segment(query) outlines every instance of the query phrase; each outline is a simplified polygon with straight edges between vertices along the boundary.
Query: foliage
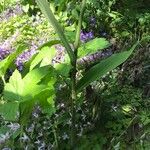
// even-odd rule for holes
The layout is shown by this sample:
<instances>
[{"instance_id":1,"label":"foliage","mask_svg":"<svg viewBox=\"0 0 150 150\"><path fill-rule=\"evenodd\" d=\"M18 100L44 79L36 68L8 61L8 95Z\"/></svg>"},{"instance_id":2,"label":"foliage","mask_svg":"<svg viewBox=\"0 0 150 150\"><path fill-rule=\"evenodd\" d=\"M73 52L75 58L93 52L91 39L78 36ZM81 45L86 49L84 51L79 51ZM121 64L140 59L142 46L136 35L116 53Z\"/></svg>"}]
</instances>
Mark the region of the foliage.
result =
<instances>
[{"instance_id":1,"label":"foliage","mask_svg":"<svg viewBox=\"0 0 150 150\"><path fill-rule=\"evenodd\" d=\"M8 0L4 3L0 2L1 21L0 28L0 75L1 79L0 90L0 149L8 147L15 149L109 149L149 149L149 128L150 122L149 117L149 87L147 83L149 79L148 75L149 67L149 57L146 57L149 52L149 48L145 49L144 45L148 45L149 37L147 39L150 13L149 15L148 4L145 0L147 5L135 5L135 2L126 1L92 0L74 1L66 0L56 1L38 0L34 1L30 0L22 0L16 1ZM137 69L143 77L137 77L138 74ZM136 0L136 4L142 4L141 1Z\"/></svg>"}]
</instances>

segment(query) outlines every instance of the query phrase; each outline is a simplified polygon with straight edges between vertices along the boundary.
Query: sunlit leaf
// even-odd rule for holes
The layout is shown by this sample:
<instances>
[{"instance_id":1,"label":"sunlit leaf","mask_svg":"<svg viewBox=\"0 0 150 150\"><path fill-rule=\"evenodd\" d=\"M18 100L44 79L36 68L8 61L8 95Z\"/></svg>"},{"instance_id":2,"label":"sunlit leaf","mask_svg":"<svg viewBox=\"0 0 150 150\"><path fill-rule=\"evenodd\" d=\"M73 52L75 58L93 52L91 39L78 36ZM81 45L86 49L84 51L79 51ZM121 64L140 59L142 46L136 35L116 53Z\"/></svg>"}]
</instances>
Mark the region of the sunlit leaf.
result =
<instances>
[{"instance_id":1,"label":"sunlit leaf","mask_svg":"<svg viewBox=\"0 0 150 150\"><path fill-rule=\"evenodd\" d=\"M45 66L43 67L37 68L30 71L23 79L23 80L25 84L29 84L31 86L33 84L38 84L36 83L40 82L41 79L49 73L51 69L50 68L49 66Z\"/></svg>"},{"instance_id":2,"label":"sunlit leaf","mask_svg":"<svg viewBox=\"0 0 150 150\"><path fill-rule=\"evenodd\" d=\"M58 73L59 74L63 76L64 76L68 77L70 72L70 69L73 67L69 64L65 63L61 63L59 64L55 64L54 66L56 70Z\"/></svg>"},{"instance_id":3,"label":"sunlit leaf","mask_svg":"<svg viewBox=\"0 0 150 150\"><path fill-rule=\"evenodd\" d=\"M87 55L92 54L98 51L106 48L110 46L110 43L104 38L96 38L88 42L83 44L82 46L78 48L78 57L83 57Z\"/></svg>"},{"instance_id":4,"label":"sunlit leaf","mask_svg":"<svg viewBox=\"0 0 150 150\"><path fill-rule=\"evenodd\" d=\"M10 101L18 101L23 100L22 97L23 90L24 86L24 83L22 79L21 75L18 70L15 70L11 77L10 77L9 81L10 82L5 85L3 95L4 93L4 99Z\"/></svg>"},{"instance_id":5,"label":"sunlit leaf","mask_svg":"<svg viewBox=\"0 0 150 150\"><path fill-rule=\"evenodd\" d=\"M32 111L34 105L40 98L41 96L42 101L47 101L50 97L54 97L55 95L53 84L54 84L56 80L54 76L52 79L52 75L55 76L54 72L54 68L50 66L46 66L38 68L32 70L22 79L21 75L18 70L15 70L10 79L8 83L7 82L4 88L4 100L7 100L7 103L0 105L0 114L5 118L8 120L15 120L17 115L18 115L20 123L22 124L26 124L28 121ZM42 99L46 97L44 97L44 92L42 92L46 90L48 90L48 97L45 98L47 99ZM44 81L45 77L46 79L46 84ZM13 106L12 107L12 108L9 107Z\"/></svg>"},{"instance_id":6,"label":"sunlit leaf","mask_svg":"<svg viewBox=\"0 0 150 150\"><path fill-rule=\"evenodd\" d=\"M37 65L40 63L40 66L45 66L51 64L51 62L53 58L54 57L56 52L54 48L47 47L43 47L39 52L31 63L30 66L30 70L31 70Z\"/></svg>"}]
</instances>

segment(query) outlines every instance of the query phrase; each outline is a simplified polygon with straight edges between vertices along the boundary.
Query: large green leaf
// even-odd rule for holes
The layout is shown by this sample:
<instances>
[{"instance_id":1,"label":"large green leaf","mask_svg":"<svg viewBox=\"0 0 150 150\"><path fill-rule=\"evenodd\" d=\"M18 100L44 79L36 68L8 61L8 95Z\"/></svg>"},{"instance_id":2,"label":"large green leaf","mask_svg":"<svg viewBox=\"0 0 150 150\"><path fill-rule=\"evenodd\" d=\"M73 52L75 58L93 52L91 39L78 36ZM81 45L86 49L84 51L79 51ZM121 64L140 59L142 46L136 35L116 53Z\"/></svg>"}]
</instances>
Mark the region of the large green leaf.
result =
<instances>
[{"instance_id":1,"label":"large green leaf","mask_svg":"<svg viewBox=\"0 0 150 150\"><path fill-rule=\"evenodd\" d=\"M23 94L23 101L25 101L29 99L33 100L35 96L48 87L45 85L40 85L42 84L38 85L33 85L33 84L30 86L31 85L25 86L23 90L24 90L22 96Z\"/></svg>"},{"instance_id":2,"label":"large green leaf","mask_svg":"<svg viewBox=\"0 0 150 150\"><path fill-rule=\"evenodd\" d=\"M92 82L98 79L104 75L108 72L112 70L124 62L131 54L138 44L140 42L138 42L134 44L130 50L122 52L117 54L113 54L113 55L97 64L88 70L78 83L77 86L77 90L79 91L86 87L87 86Z\"/></svg>"},{"instance_id":3,"label":"large green leaf","mask_svg":"<svg viewBox=\"0 0 150 150\"><path fill-rule=\"evenodd\" d=\"M38 81L39 83L41 79L49 73L50 73L51 69L51 67L49 66L42 66L44 67L37 68L30 71L23 79L23 80L26 85L29 84L30 86L38 83Z\"/></svg>"},{"instance_id":4,"label":"large green leaf","mask_svg":"<svg viewBox=\"0 0 150 150\"><path fill-rule=\"evenodd\" d=\"M54 95L54 92L51 92L51 90L54 91L54 89L53 84L54 84L56 80L54 76L52 79L52 75L55 76L55 73L51 73L54 72L54 68L50 66L46 66L38 68L31 70L22 80L21 74L16 69L10 78L9 83L6 84L4 88L4 100L7 100L7 103L0 105L0 114L2 114L2 116L8 120L12 120L16 119L17 113L19 113L19 119L20 123L24 124L28 122L27 121L32 111L34 105L37 100L38 102L38 97L39 99L40 95L42 100L42 96L43 97L43 101L45 101L52 96ZM49 97L47 97L46 96L46 100L44 100L45 97L43 95L44 95L43 91L47 90L48 89L49 91ZM45 82L40 82L43 80L44 81L44 78L46 78L47 84L45 84ZM10 111L11 104L12 106L11 110ZM42 92L42 94L42 95L39 94Z\"/></svg>"},{"instance_id":5,"label":"large green leaf","mask_svg":"<svg viewBox=\"0 0 150 150\"><path fill-rule=\"evenodd\" d=\"M47 87L45 86L47 85L37 85L41 80L43 78L49 73L50 73L51 70L49 66L44 66L46 67L41 67L33 70L31 71L22 79L21 75L18 70L15 70L11 77L10 78L9 83L6 84L4 88L4 99L10 101L22 101L33 98L37 93Z\"/></svg>"},{"instance_id":6,"label":"large green leaf","mask_svg":"<svg viewBox=\"0 0 150 150\"><path fill-rule=\"evenodd\" d=\"M44 67L37 68L30 71L23 79L24 84L25 84L24 88L24 92L23 93L24 99L29 99L27 98L31 99L30 98L32 99L42 91L43 91L43 90L48 88L48 85L46 84L47 83L52 79L51 76L52 74L55 78L55 74L52 72L54 72L54 68L50 66L42 66ZM47 78L46 82L46 83L44 81L46 77Z\"/></svg>"},{"instance_id":7,"label":"large green leaf","mask_svg":"<svg viewBox=\"0 0 150 150\"><path fill-rule=\"evenodd\" d=\"M51 64L51 62L53 58L54 57L56 52L55 49L56 48L44 47L39 51L39 52L32 62L31 61L30 70L31 70L37 65L41 62L40 66L45 66Z\"/></svg>"},{"instance_id":8,"label":"large green leaf","mask_svg":"<svg viewBox=\"0 0 150 150\"><path fill-rule=\"evenodd\" d=\"M78 48L78 57L80 58L90 54L92 54L98 51L106 48L110 46L110 43L104 38L96 38L88 42L83 44L82 46Z\"/></svg>"},{"instance_id":9,"label":"large green leaf","mask_svg":"<svg viewBox=\"0 0 150 150\"><path fill-rule=\"evenodd\" d=\"M15 70L11 77L10 77L9 81L10 82L5 85L3 94L4 96L4 100L11 101L18 101L23 100L22 96L24 85L24 83L22 79L21 75L18 70Z\"/></svg>"}]
</instances>

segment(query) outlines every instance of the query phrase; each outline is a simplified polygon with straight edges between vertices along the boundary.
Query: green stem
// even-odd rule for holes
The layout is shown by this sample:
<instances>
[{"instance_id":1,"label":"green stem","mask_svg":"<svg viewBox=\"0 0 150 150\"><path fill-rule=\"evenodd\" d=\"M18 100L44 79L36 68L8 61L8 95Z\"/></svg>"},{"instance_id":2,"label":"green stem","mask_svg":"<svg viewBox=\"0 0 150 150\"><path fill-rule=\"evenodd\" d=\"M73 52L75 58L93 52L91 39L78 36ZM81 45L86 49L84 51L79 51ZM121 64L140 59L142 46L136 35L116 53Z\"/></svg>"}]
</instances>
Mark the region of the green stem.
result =
<instances>
[{"instance_id":1,"label":"green stem","mask_svg":"<svg viewBox=\"0 0 150 150\"><path fill-rule=\"evenodd\" d=\"M82 20L85 8L86 2L86 0L83 0L82 3L81 7L81 11L80 15L77 29L75 42L74 45L75 50L77 50L78 46L79 46L80 36L81 28L82 24Z\"/></svg>"},{"instance_id":2,"label":"green stem","mask_svg":"<svg viewBox=\"0 0 150 150\"><path fill-rule=\"evenodd\" d=\"M77 97L76 86L76 65L75 65L72 71L71 78L71 90L72 88L71 95L71 112L72 116L71 119L72 121L71 124L72 122L71 127L71 147L73 148L75 144L75 132L76 134L75 127L75 109Z\"/></svg>"},{"instance_id":3,"label":"green stem","mask_svg":"<svg viewBox=\"0 0 150 150\"><path fill-rule=\"evenodd\" d=\"M43 13L46 17L50 23L51 23L55 30L62 42L64 46L65 47L68 54L70 58L72 65L75 63L75 57L72 49L67 40L65 35L64 34L63 30L53 14L53 13L50 8L49 5L49 3L45 0L36 0Z\"/></svg>"},{"instance_id":4,"label":"green stem","mask_svg":"<svg viewBox=\"0 0 150 150\"><path fill-rule=\"evenodd\" d=\"M53 131L55 143L56 149L59 149L58 141L56 129L57 129L57 125L56 122L54 122Z\"/></svg>"},{"instance_id":5,"label":"green stem","mask_svg":"<svg viewBox=\"0 0 150 150\"><path fill-rule=\"evenodd\" d=\"M75 143L75 137L76 135L75 122L76 124L75 120L76 122L75 115L75 111L77 96L76 84L77 80L76 81L77 65L77 55L80 38L80 34L82 22L83 15L85 7L86 1L87 0L83 0L82 3L81 7L81 11L78 24L77 29L76 35L76 39L74 45L74 52L75 60L73 64L73 68L71 74L71 110L72 118L71 133L71 147L73 150Z\"/></svg>"}]
</instances>

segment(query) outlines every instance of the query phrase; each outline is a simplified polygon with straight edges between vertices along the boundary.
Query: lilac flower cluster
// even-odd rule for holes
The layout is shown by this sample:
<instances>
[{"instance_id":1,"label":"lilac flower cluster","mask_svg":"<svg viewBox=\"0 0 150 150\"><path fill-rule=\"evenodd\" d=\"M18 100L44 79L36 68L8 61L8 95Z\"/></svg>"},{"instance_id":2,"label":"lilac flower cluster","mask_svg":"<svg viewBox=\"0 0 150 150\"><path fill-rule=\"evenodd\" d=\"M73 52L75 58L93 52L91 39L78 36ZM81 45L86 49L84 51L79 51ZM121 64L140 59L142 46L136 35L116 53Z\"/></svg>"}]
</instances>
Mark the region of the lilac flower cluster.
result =
<instances>
[{"instance_id":1,"label":"lilac flower cluster","mask_svg":"<svg viewBox=\"0 0 150 150\"><path fill-rule=\"evenodd\" d=\"M19 35L19 31L16 31L16 33L6 40L4 41L6 42L0 43L0 60L2 60L8 56L9 54L13 52L13 50L12 46L14 42L15 42L18 35Z\"/></svg>"},{"instance_id":2,"label":"lilac flower cluster","mask_svg":"<svg viewBox=\"0 0 150 150\"><path fill-rule=\"evenodd\" d=\"M101 60L102 60L112 55L113 54L112 49L107 49L103 51L98 51L98 52L84 57L77 60L77 65L79 69L81 69L91 65L100 61Z\"/></svg>"},{"instance_id":3,"label":"lilac flower cluster","mask_svg":"<svg viewBox=\"0 0 150 150\"><path fill-rule=\"evenodd\" d=\"M28 61L30 59L31 59L32 56L38 52L37 49L39 45L41 45L47 41L47 39L43 39L41 40L37 38L38 39L34 39L34 40L31 44L29 49L25 51L21 54L18 57L15 62L16 65L18 69L19 70L21 71L23 69L24 63ZM13 47L14 44L17 40L17 38L20 34L21 33L17 30L14 35L13 35L4 41L5 42L0 43L0 61L7 57L9 54L13 53L15 49Z\"/></svg>"},{"instance_id":4,"label":"lilac flower cluster","mask_svg":"<svg viewBox=\"0 0 150 150\"><path fill-rule=\"evenodd\" d=\"M85 42L89 40L94 38L94 33L92 31L88 32L85 32L81 31L80 36L80 38L81 42Z\"/></svg>"},{"instance_id":5,"label":"lilac flower cluster","mask_svg":"<svg viewBox=\"0 0 150 150\"><path fill-rule=\"evenodd\" d=\"M1 47L0 48L0 61L7 57L10 53L10 51L5 49Z\"/></svg>"},{"instance_id":6,"label":"lilac flower cluster","mask_svg":"<svg viewBox=\"0 0 150 150\"><path fill-rule=\"evenodd\" d=\"M22 71L21 70L23 69L24 63L31 59L31 57L37 53L38 53L37 49L36 51L37 47L36 45L32 45L30 50L28 50L24 51L21 55L18 56L15 63L18 68L18 70Z\"/></svg>"}]
</instances>

